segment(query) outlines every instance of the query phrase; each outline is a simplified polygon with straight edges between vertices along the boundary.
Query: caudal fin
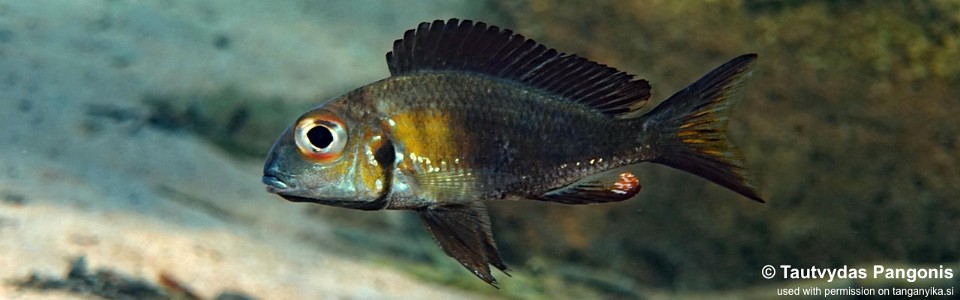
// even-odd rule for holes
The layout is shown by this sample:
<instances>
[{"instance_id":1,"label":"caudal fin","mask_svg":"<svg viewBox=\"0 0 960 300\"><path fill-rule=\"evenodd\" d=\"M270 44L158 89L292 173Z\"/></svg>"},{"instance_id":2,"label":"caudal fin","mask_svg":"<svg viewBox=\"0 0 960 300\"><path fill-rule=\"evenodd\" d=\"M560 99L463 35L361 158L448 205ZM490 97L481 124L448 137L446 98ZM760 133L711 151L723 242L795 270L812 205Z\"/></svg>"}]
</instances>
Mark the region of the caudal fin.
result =
<instances>
[{"instance_id":1,"label":"caudal fin","mask_svg":"<svg viewBox=\"0 0 960 300\"><path fill-rule=\"evenodd\" d=\"M753 200L764 202L747 173L745 161L737 148L727 139L727 127L731 107L742 98L742 92L745 80L750 75L752 67L757 58L757 54L746 54L733 59L710 72L694 83L675 94L645 115L643 127L656 132L659 156L652 161L695 174L739 193Z\"/></svg>"}]
</instances>

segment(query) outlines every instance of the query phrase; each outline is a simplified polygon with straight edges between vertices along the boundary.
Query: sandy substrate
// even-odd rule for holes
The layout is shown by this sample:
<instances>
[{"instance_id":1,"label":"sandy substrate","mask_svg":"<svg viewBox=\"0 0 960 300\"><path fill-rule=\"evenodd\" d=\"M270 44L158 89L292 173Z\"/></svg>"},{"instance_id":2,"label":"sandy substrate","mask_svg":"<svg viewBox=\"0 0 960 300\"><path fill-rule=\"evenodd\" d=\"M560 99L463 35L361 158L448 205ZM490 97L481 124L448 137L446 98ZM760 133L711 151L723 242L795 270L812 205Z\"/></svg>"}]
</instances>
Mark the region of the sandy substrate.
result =
<instances>
[{"instance_id":1,"label":"sandy substrate","mask_svg":"<svg viewBox=\"0 0 960 300\"><path fill-rule=\"evenodd\" d=\"M295 101L316 101L315 96L341 92L351 86L386 76L382 55L399 33L420 21L457 15L454 4L414 6L392 1L370 3L291 1L275 2L249 1L0 1L0 299L64 299L76 295L19 289L10 284L33 274L62 278L71 260L84 255L92 269L104 268L154 283L160 274L167 274L207 299L229 290L260 299L368 299L372 298L441 299L472 297L463 292L411 279L398 271L336 255L323 247L323 241L335 242L322 220L308 219L302 208L265 193L260 182L260 166L258 161L241 162L189 133L164 131L144 125L142 97L148 94L213 90L232 85L260 95L280 95ZM102 105L133 113L103 116L92 112ZM309 243L297 238L306 231L313 238Z\"/></svg>"},{"instance_id":2,"label":"sandy substrate","mask_svg":"<svg viewBox=\"0 0 960 300\"><path fill-rule=\"evenodd\" d=\"M4 254L0 260L3 267L2 276L7 279L22 279L35 272L48 277L63 277L69 258L80 256L87 257L92 269L106 268L152 282L163 273L190 287L202 298L211 298L222 292L238 292L260 299L299 299L310 298L339 299L373 298L442 299L463 295L458 292L409 279L392 270L379 269L361 262L346 260L310 247L305 247L282 235L272 236L246 229L220 228L189 228L164 221L145 219L141 216L121 213L78 213L75 209L36 205L32 207L12 208L3 213L4 226L0 246ZM42 294L31 290L16 291L11 285L1 285L0 292L5 297L32 296Z\"/></svg>"}]
</instances>

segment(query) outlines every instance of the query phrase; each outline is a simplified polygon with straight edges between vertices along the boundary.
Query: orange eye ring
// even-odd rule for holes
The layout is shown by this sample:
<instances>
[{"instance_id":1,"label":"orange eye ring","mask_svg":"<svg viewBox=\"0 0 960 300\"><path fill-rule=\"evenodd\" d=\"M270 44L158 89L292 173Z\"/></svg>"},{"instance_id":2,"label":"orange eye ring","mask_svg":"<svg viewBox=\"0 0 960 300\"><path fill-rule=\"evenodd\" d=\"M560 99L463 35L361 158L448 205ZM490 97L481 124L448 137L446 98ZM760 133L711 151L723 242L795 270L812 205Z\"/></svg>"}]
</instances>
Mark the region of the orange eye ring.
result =
<instances>
[{"instance_id":1,"label":"orange eye ring","mask_svg":"<svg viewBox=\"0 0 960 300\"><path fill-rule=\"evenodd\" d=\"M294 137L298 148L303 155L313 160L324 162L329 161L340 156L344 148L347 141L347 136L346 129L342 122L334 117L326 114L325 115L305 117L298 121L294 131Z\"/></svg>"}]
</instances>

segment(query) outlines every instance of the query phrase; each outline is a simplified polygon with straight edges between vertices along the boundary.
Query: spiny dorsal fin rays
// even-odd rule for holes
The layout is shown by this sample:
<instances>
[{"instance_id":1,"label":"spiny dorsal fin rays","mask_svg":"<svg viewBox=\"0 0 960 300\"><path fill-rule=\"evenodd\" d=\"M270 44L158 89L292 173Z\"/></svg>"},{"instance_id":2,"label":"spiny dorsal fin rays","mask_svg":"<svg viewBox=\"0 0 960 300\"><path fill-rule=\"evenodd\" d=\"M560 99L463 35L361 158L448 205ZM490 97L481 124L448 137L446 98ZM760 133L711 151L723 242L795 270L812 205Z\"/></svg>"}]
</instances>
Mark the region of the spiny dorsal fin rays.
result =
<instances>
[{"instance_id":1,"label":"spiny dorsal fin rays","mask_svg":"<svg viewBox=\"0 0 960 300\"><path fill-rule=\"evenodd\" d=\"M386 57L391 74L396 77L426 71L460 71L477 73L521 83L584 105L611 116L622 117L643 107L650 95L650 85L646 80L636 79L631 75L575 55L564 54L506 29L467 20L450 19L421 23L416 29L408 30L400 40L395 41L393 49Z\"/></svg>"}]
</instances>

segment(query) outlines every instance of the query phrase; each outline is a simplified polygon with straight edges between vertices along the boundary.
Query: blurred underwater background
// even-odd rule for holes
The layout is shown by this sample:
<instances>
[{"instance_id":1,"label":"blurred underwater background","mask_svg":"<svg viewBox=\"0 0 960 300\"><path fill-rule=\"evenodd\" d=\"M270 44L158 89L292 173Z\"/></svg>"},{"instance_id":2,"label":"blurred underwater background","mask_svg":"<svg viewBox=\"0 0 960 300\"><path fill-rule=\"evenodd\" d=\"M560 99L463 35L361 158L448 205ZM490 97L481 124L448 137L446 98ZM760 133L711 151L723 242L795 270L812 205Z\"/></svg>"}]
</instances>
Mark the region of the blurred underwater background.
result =
<instances>
[{"instance_id":1,"label":"blurred underwater background","mask_svg":"<svg viewBox=\"0 0 960 300\"><path fill-rule=\"evenodd\" d=\"M772 298L780 288L813 285L821 287L957 287L960 278L960 62L960 2L949 0L901 1L840 0L584 1L556 0L506 1L370 1L0 0L0 298L27 299L100 298L167 299L435 299L464 298L551 299ZM650 80L654 92L647 110L727 60L743 53L760 54L754 73L730 123L733 141L740 147L767 203L761 205L698 177L655 164L638 166L642 190L637 198L619 203L577 206L531 201L503 201L490 203L493 228L512 277L497 273L500 290L484 284L437 248L413 213L402 211L367 212L285 201L265 192L260 180L263 157L279 133L304 111L359 86L390 76L383 56L403 33L420 22L451 18L472 19L507 28L562 52L574 53ZM952 268L955 278L909 281L868 278L842 280L763 278L760 268L786 264L801 268L868 268L877 265L902 268Z\"/></svg>"}]
</instances>

